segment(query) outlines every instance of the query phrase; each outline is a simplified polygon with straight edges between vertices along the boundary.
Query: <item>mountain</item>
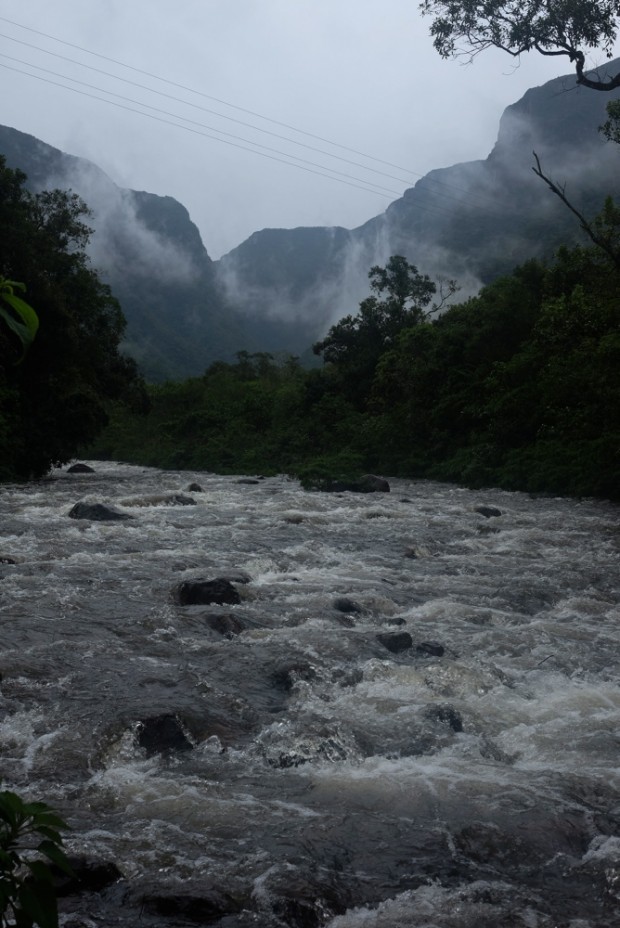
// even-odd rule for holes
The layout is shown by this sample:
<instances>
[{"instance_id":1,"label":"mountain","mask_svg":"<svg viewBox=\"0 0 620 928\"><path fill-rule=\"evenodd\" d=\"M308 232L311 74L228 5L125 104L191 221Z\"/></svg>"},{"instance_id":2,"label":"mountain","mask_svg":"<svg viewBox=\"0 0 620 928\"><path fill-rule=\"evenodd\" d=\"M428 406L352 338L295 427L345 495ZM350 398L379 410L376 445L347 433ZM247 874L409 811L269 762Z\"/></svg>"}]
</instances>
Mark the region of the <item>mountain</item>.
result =
<instances>
[{"instance_id":1,"label":"mountain","mask_svg":"<svg viewBox=\"0 0 620 928\"><path fill-rule=\"evenodd\" d=\"M147 380L158 381L202 374L214 360L233 360L238 350L258 351L295 341L297 333L292 326L267 320L250 323L233 308L216 276L213 263L186 208L172 197L119 188L101 169L89 161L68 155L29 135L7 127L0 127L0 149L9 167L20 168L27 176L27 186L34 191L54 188L71 189L83 198L93 213L87 223L94 229L88 252L94 266L119 300L128 323L123 349L137 360Z\"/></svg>"},{"instance_id":2,"label":"mountain","mask_svg":"<svg viewBox=\"0 0 620 928\"><path fill-rule=\"evenodd\" d=\"M360 300L368 294L367 271L374 264L383 264L391 254L402 254L431 277L457 279L464 297L476 292L479 287L531 257L550 258L560 244L585 241L577 220L532 171L535 150L546 174L560 184L576 207L589 217L600 211L606 195L620 196L620 153L615 145L605 142L597 128L606 120L605 104L620 96L620 91L610 94L576 86L573 73L530 90L502 115L497 143L486 159L431 171L382 213L355 230L321 228L261 231L256 233L216 263L216 272L230 298L242 309L252 306L263 314L314 322L316 338L345 313L354 312Z\"/></svg>"},{"instance_id":3,"label":"mountain","mask_svg":"<svg viewBox=\"0 0 620 928\"><path fill-rule=\"evenodd\" d=\"M92 209L91 259L120 301L128 322L125 349L135 357L148 380L178 379L201 374L214 360L232 360L239 350L302 353L338 319L354 311L368 292L368 268L385 263L391 254L402 254L433 278L457 279L463 298L532 256L551 257L558 245L583 240L578 221L531 170L536 150L548 175L565 188L569 199L588 217L598 213L607 194L620 198L619 148L603 140L597 128L606 120L605 104L620 97L620 90L610 94L578 87L572 74L531 89L502 115L497 142L487 158L431 171L377 217L352 230L334 227L259 230L217 262L211 260L185 207L173 198L119 188L98 166L66 154L27 134L0 126L0 149L9 166L23 169L33 190L58 187L75 190Z\"/></svg>"}]
</instances>

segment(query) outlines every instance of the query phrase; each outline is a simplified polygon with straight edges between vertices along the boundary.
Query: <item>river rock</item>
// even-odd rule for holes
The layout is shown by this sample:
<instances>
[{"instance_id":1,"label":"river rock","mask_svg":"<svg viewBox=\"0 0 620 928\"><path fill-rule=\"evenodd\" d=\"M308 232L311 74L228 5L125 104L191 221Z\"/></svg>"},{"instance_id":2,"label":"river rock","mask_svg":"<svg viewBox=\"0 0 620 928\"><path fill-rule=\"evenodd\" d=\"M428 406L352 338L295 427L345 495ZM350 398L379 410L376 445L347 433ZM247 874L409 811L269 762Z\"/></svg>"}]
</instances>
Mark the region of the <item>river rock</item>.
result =
<instances>
[{"instance_id":1,"label":"river rock","mask_svg":"<svg viewBox=\"0 0 620 928\"><path fill-rule=\"evenodd\" d=\"M448 704L442 705L437 705L431 704L425 708L425 716L431 721L440 723L449 726L455 733L463 731L463 724L461 715L454 707Z\"/></svg>"},{"instance_id":2,"label":"river rock","mask_svg":"<svg viewBox=\"0 0 620 928\"><path fill-rule=\"evenodd\" d=\"M413 644L411 635L405 631L399 632L389 632L381 633L376 636L378 641L388 650L393 653L398 653L412 648Z\"/></svg>"},{"instance_id":3,"label":"river rock","mask_svg":"<svg viewBox=\"0 0 620 928\"><path fill-rule=\"evenodd\" d=\"M178 585L175 592L177 600L181 606L193 605L224 604L231 605L241 603L241 598L237 590L229 580L222 578L216 578L211 580L193 580L185 581Z\"/></svg>"},{"instance_id":4,"label":"river rock","mask_svg":"<svg viewBox=\"0 0 620 928\"><path fill-rule=\"evenodd\" d=\"M120 511L108 505L100 503L93 503L79 502L74 505L67 515L71 518L78 520L105 521L124 521L133 519L132 515Z\"/></svg>"},{"instance_id":5,"label":"river rock","mask_svg":"<svg viewBox=\"0 0 620 928\"><path fill-rule=\"evenodd\" d=\"M163 753L171 751L183 751L190 750L194 747L188 738L178 717L173 714L164 714L146 719L140 722L138 728L138 744L146 750L147 756L151 756L157 753Z\"/></svg>"},{"instance_id":6,"label":"river rock","mask_svg":"<svg viewBox=\"0 0 620 928\"><path fill-rule=\"evenodd\" d=\"M124 878L122 874L114 862L75 856L68 856L68 862L73 874L69 875L55 865L50 866L56 895L60 897L75 895L85 892L99 892Z\"/></svg>"},{"instance_id":7,"label":"river rock","mask_svg":"<svg viewBox=\"0 0 620 928\"><path fill-rule=\"evenodd\" d=\"M245 626L241 620L235 616L230 614L220 614L218 615L210 615L205 617L205 621L209 628L227 638L231 638L239 634L244 630Z\"/></svg>"},{"instance_id":8,"label":"river rock","mask_svg":"<svg viewBox=\"0 0 620 928\"><path fill-rule=\"evenodd\" d=\"M201 485L195 482L192 482L187 488L188 493L189 492L196 492L200 493L204 492L204 491Z\"/></svg>"},{"instance_id":9,"label":"river rock","mask_svg":"<svg viewBox=\"0 0 620 928\"><path fill-rule=\"evenodd\" d=\"M278 667L272 674L272 679L275 686L288 692L292 690L295 684L299 680L309 682L315 679L317 675L315 668L307 661L300 660L289 662Z\"/></svg>"},{"instance_id":10,"label":"river rock","mask_svg":"<svg viewBox=\"0 0 620 928\"><path fill-rule=\"evenodd\" d=\"M187 496L183 494L172 494L166 499L166 503L170 505L181 505L185 506L192 505L197 505L196 500L191 497Z\"/></svg>"},{"instance_id":11,"label":"river rock","mask_svg":"<svg viewBox=\"0 0 620 928\"><path fill-rule=\"evenodd\" d=\"M77 463L67 468L67 473L95 473L95 469L83 463Z\"/></svg>"},{"instance_id":12,"label":"river rock","mask_svg":"<svg viewBox=\"0 0 620 928\"><path fill-rule=\"evenodd\" d=\"M445 652L444 646L435 641L425 641L418 644L417 643L416 650L418 654L441 657Z\"/></svg>"},{"instance_id":13,"label":"river rock","mask_svg":"<svg viewBox=\"0 0 620 928\"><path fill-rule=\"evenodd\" d=\"M383 478L374 475L368 474L354 480L336 480L326 479L318 482L315 488L325 492L331 492L335 493L344 492L366 493L381 492L390 492L390 486L388 481Z\"/></svg>"},{"instance_id":14,"label":"river rock","mask_svg":"<svg viewBox=\"0 0 620 928\"><path fill-rule=\"evenodd\" d=\"M197 894L181 894L151 895L143 896L140 907L147 913L165 918L169 925L177 924L177 920L189 921L201 925L217 923L226 916L238 913L241 907L233 897L216 889L207 889Z\"/></svg>"},{"instance_id":15,"label":"river rock","mask_svg":"<svg viewBox=\"0 0 620 928\"><path fill-rule=\"evenodd\" d=\"M340 597L333 601L333 607L338 611L344 613L360 613L363 611L361 606L355 601L346 597Z\"/></svg>"},{"instance_id":16,"label":"river rock","mask_svg":"<svg viewBox=\"0 0 620 928\"><path fill-rule=\"evenodd\" d=\"M241 478L236 481L237 484L242 485L259 485L259 480L255 478Z\"/></svg>"},{"instance_id":17,"label":"river rock","mask_svg":"<svg viewBox=\"0 0 620 928\"><path fill-rule=\"evenodd\" d=\"M480 514L487 518L500 517L502 514L501 510L495 507L483 505L479 505L474 508L475 512Z\"/></svg>"}]
</instances>

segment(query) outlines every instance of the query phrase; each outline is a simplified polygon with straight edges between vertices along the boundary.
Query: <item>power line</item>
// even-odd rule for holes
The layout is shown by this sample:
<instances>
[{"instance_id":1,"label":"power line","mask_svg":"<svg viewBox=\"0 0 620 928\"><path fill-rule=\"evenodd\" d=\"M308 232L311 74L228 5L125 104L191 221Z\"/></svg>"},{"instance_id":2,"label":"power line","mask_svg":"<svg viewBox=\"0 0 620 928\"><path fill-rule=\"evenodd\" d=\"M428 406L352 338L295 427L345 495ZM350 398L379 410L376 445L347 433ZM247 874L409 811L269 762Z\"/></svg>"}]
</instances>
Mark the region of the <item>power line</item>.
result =
<instances>
[{"instance_id":1,"label":"power line","mask_svg":"<svg viewBox=\"0 0 620 928\"><path fill-rule=\"evenodd\" d=\"M201 136L256 154L274 161L304 170L311 173L381 196L385 199L389 199L388 194L376 189L342 179L326 173L308 168L285 159L276 157L246 146L199 131L190 127L114 101L100 97L85 91L59 83L0 62L0 66L8 70L28 76L40 81L99 101L177 128Z\"/></svg>"},{"instance_id":2,"label":"power line","mask_svg":"<svg viewBox=\"0 0 620 928\"><path fill-rule=\"evenodd\" d=\"M108 56L92 51L81 46L64 40L52 35L7 18L0 16L0 20L51 40L122 67L126 69L188 92L246 114L305 136L314 139L368 159L418 177L424 176L401 166L386 161L312 133L306 131L281 121L276 120L254 111L241 107L182 84L170 80L148 71L136 67Z\"/></svg>"},{"instance_id":3,"label":"power line","mask_svg":"<svg viewBox=\"0 0 620 928\"><path fill-rule=\"evenodd\" d=\"M327 166L308 161L297 156L274 149L202 124L177 114L168 112L78 80L4 54L4 58L17 62L90 89L124 101L123 103L60 83L0 62L0 67L33 78L42 82L116 107L189 132L269 159L346 185L381 197L386 200L402 196L401 192L386 188L367 180L350 176ZM454 210L436 203L431 206L417 203L416 210L438 216L454 216ZM463 206L475 205L448 195L435 192L434 196L443 196ZM210 130L209 132L200 131L182 123L186 122ZM154 112L152 113L134 107L143 107ZM486 209L485 215L494 215ZM175 123L170 119L182 120ZM126 103L135 104L129 107ZM168 115L171 119L162 118ZM229 138L221 138L220 134ZM239 141L247 143L239 145ZM229 141L235 138L237 142ZM215 131L218 135L211 135ZM163 114L158 116L153 113Z\"/></svg>"},{"instance_id":4,"label":"power line","mask_svg":"<svg viewBox=\"0 0 620 928\"><path fill-rule=\"evenodd\" d=\"M254 125L173 95L159 91L138 82L126 79L107 71L76 61L66 56L55 53L36 45L16 39L4 33L0 33L0 37L59 59L103 75L181 104L218 117L242 126L247 127L280 140L325 155L329 157L400 182L408 185L409 181L395 175L369 167L360 163L295 140L283 135L266 130ZM39 68L39 66L26 63L30 66ZM72 80L64 75L56 75ZM7 55L5 57L18 61Z\"/></svg>"},{"instance_id":5,"label":"power line","mask_svg":"<svg viewBox=\"0 0 620 928\"><path fill-rule=\"evenodd\" d=\"M0 20L68 47L153 79L167 85L215 102L262 120L359 156L376 163L395 168L413 177L424 178L433 186L451 189L462 195L467 193L464 188L428 177L420 173L372 156L360 151L271 118L257 112L241 107L182 84L166 79L155 73L140 69L108 56L98 53L10 19L0 16ZM209 113L287 142L316 152L397 181L408 184L404 179L328 152L237 119L146 86L84 63L66 57L7 35L2 33L4 38L61 59L69 61L73 64L105 75L113 79L133 85L154 94L166 97L187 106L199 109ZM459 200L464 206L469 204L461 195L458 199L437 190L437 195L445 198ZM491 197L477 192L476 196L494 203ZM473 208L480 206L478 202L468 201ZM334 170L325 165L326 170ZM209 127L216 132L222 131ZM64 79L72 80L63 75ZM396 196L402 196L399 191ZM175 114L175 118L181 118Z\"/></svg>"}]
</instances>

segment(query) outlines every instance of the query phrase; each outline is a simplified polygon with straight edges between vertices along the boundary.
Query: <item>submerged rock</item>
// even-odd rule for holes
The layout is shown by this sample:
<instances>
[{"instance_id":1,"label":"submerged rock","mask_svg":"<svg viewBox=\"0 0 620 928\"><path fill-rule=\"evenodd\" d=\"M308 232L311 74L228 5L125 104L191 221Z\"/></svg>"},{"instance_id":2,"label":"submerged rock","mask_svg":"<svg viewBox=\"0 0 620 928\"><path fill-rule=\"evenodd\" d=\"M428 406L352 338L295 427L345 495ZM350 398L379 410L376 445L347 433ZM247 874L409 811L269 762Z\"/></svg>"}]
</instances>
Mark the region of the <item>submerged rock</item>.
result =
<instances>
[{"instance_id":1,"label":"submerged rock","mask_svg":"<svg viewBox=\"0 0 620 928\"><path fill-rule=\"evenodd\" d=\"M67 468L67 473L95 473L95 469L83 463L77 463Z\"/></svg>"},{"instance_id":2,"label":"submerged rock","mask_svg":"<svg viewBox=\"0 0 620 928\"><path fill-rule=\"evenodd\" d=\"M196 894L186 894L144 895L141 900L141 909L150 914L166 918L169 924L176 924L176 918L202 925L217 923L226 916L238 913L242 907L233 897L226 893L216 889L208 889Z\"/></svg>"},{"instance_id":3,"label":"submerged rock","mask_svg":"<svg viewBox=\"0 0 620 928\"><path fill-rule=\"evenodd\" d=\"M69 875L56 866L51 868L55 891L57 896L62 897L87 892L100 892L104 889L123 879L123 875L114 862L75 856L68 856L68 862L74 874Z\"/></svg>"},{"instance_id":4,"label":"submerged rock","mask_svg":"<svg viewBox=\"0 0 620 928\"><path fill-rule=\"evenodd\" d=\"M333 601L333 607L338 611L344 613L360 613L363 611L361 605L355 601L346 597L340 597Z\"/></svg>"},{"instance_id":5,"label":"submerged rock","mask_svg":"<svg viewBox=\"0 0 620 928\"><path fill-rule=\"evenodd\" d=\"M454 707L448 704L440 705L435 705L431 704L425 708L425 716L431 721L440 723L448 726L455 732L459 732L463 731L463 724L461 715Z\"/></svg>"},{"instance_id":6,"label":"submerged rock","mask_svg":"<svg viewBox=\"0 0 620 928\"><path fill-rule=\"evenodd\" d=\"M315 482L311 481L310 488L319 490L325 492L331 492L335 493L344 492L366 493L381 492L390 492L390 486L388 481L383 478L371 474L367 474L357 479L347 480L340 480L327 478L319 480Z\"/></svg>"},{"instance_id":7,"label":"submerged rock","mask_svg":"<svg viewBox=\"0 0 620 928\"><path fill-rule=\"evenodd\" d=\"M438 642L434 641L425 641L420 643L415 647L418 654L441 657L445 652L444 646Z\"/></svg>"},{"instance_id":8,"label":"submerged rock","mask_svg":"<svg viewBox=\"0 0 620 928\"><path fill-rule=\"evenodd\" d=\"M180 605L186 606L190 605L227 604L231 605L241 603L241 598L237 590L229 580L222 578L217 578L210 580L196 580L184 581L175 588L175 596Z\"/></svg>"},{"instance_id":9,"label":"submerged rock","mask_svg":"<svg viewBox=\"0 0 620 928\"><path fill-rule=\"evenodd\" d=\"M204 491L200 484L193 482L187 487L187 491L190 492L196 492L200 493L204 492Z\"/></svg>"},{"instance_id":10,"label":"submerged rock","mask_svg":"<svg viewBox=\"0 0 620 928\"><path fill-rule=\"evenodd\" d=\"M136 497L121 500L121 504L127 506L143 507L167 505L168 506L174 506L178 505L189 506L197 505L196 500L191 497L182 494L162 493Z\"/></svg>"},{"instance_id":11,"label":"submerged rock","mask_svg":"<svg viewBox=\"0 0 620 928\"><path fill-rule=\"evenodd\" d=\"M412 648L413 644L411 635L405 631L399 632L391 632L381 633L376 636L378 641L388 650L393 653L398 653Z\"/></svg>"},{"instance_id":12,"label":"submerged rock","mask_svg":"<svg viewBox=\"0 0 620 928\"><path fill-rule=\"evenodd\" d=\"M292 690L297 681L301 680L305 682L309 682L315 679L317 675L315 668L307 661L301 660L288 662L275 669L271 677L275 686L288 692Z\"/></svg>"},{"instance_id":13,"label":"submerged rock","mask_svg":"<svg viewBox=\"0 0 620 928\"><path fill-rule=\"evenodd\" d=\"M220 614L216 615L205 616L205 620L208 627L227 638L231 638L236 635L240 634L246 627L239 618L230 614Z\"/></svg>"},{"instance_id":14,"label":"submerged rock","mask_svg":"<svg viewBox=\"0 0 620 928\"><path fill-rule=\"evenodd\" d=\"M105 521L124 521L134 519L132 515L120 511L108 505L100 503L93 503L79 502L74 505L67 515L71 518L78 520Z\"/></svg>"}]
</instances>

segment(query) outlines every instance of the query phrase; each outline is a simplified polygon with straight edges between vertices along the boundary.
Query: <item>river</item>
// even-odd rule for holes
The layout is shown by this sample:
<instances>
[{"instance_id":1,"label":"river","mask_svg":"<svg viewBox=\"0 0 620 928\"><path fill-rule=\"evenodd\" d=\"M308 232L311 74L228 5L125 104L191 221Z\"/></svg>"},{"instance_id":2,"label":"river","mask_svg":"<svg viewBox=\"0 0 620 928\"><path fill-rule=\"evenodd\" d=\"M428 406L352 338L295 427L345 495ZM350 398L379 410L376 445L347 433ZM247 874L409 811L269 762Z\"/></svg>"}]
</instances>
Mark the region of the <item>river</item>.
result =
<instances>
[{"instance_id":1,"label":"river","mask_svg":"<svg viewBox=\"0 0 620 928\"><path fill-rule=\"evenodd\" d=\"M46 481L0 487L0 778L3 788L53 804L71 825L66 847L77 859L115 864L121 877L100 889L62 897L60 923L70 928L212 924L229 928L606 928L620 924L620 810L618 646L620 576L618 508L606 502L539 497L493 490L473 491L431 482L390 481L391 493L308 493L284 476L241 483L241 478L91 462L94 473L55 471ZM225 578L240 600L228 605L180 605L178 588L185 581ZM107 504L132 517L118 522L70 518L71 507L82 501Z\"/></svg>"}]
</instances>

